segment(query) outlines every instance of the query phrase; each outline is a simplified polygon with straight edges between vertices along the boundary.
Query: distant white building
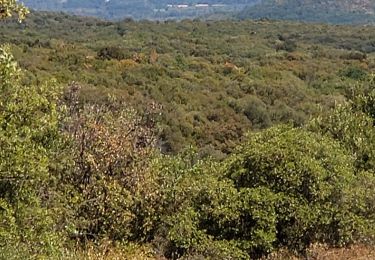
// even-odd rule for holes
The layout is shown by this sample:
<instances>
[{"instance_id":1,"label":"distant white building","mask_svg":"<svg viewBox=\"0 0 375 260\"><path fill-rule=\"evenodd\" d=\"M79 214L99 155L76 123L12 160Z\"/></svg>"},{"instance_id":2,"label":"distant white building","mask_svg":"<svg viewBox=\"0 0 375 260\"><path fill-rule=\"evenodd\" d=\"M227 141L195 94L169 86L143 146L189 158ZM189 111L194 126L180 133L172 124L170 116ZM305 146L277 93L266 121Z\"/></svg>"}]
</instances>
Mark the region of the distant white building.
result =
<instances>
[{"instance_id":1,"label":"distant white building","mask_svg":"<svg viewBox=\"0 0 375 260\"><path fill-rule=\"evenodd\" d=\"M175 6L178 8L187 8L190 6L186 4L180 4Z\"/></svg>"},{"instance_id":2,"label":"distant white building","mask_svg":"<svg viewBox=\"0 0 375 260\"><path fill-rule=\"evenodd\" d=\"M197 4L194 6L200 8L205 7L209 7L209 4Z\"/></svg>"}]
</instances>

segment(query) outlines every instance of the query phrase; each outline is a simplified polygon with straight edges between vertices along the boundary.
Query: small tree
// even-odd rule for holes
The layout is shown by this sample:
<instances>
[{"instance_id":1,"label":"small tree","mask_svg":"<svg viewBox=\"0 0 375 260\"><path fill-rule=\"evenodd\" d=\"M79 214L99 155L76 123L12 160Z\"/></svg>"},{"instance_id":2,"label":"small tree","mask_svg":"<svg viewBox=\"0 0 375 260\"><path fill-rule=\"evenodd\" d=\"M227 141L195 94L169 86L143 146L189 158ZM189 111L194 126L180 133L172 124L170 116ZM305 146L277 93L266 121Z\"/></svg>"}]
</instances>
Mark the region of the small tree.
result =
<instances>
[{"instance_id":1,"label":"small tree","mask_svg":"<svg viewBox=\"0 0 375 260\"><path fill-rule=\"evenodd\" d=\"M66 125L66 131L72 142L71 153L75 163L71 173L64 176L63 183L72 188L72 205L75 209L73 220L77 237L87 239L97 239L105 237L115 240L124 240L139 237L143 227L136 226L137 218L138 196L149 170L149 163L154 151L155 137L155 123L151 117L146 114L141 118L137 112L121 102L111 99L108 104L103 105L93 104L81 104L77 101L80 85L72 84L66 96L69 114L69 121ZM150 111L157 108L151 105Z\"/></svg>"}]
</instances>

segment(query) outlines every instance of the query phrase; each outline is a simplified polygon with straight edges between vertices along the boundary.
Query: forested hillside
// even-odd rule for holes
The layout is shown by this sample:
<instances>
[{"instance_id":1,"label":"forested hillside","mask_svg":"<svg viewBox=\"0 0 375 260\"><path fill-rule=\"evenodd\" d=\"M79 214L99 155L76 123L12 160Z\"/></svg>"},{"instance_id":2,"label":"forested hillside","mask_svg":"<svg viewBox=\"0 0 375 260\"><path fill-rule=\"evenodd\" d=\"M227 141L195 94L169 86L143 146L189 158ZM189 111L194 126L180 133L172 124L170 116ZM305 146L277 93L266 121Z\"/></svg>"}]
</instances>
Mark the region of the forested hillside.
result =
<instances>
[{"instance_id":1,"label":"forested hillside","mask_svg":"<svg viewBox=\"0 0 375 260\"><path fill-rule=\"evenodd\" d=\"M197 21L135 22L129 19L117 23L57 13L34 12L23 19L28 11L11 0L0 3L0 152L0 259L264 259L317 258L342 252L337 258L375 257L375 38L375 28L371 26L340 26L267 21Z\"/></svg>"},{"instance_id":2,"label":"forested hillside","mask_svg":"<svg viewBox=\"0 0 375 260\"><path fill-rule=\"evenodd\" d=\"M257 18L264 18L288 20L295 20L323 23L346 24L375 24L375 1L371 0L338 0L334 1L326 0L316 0L312 1L308 0L264 0L258 5L246 8L238 14L238 17L242 19Z\"/></svg>"},{"instance_id":3,"label":"forested hillside","mask_svg":"<svg viewBox=\"0 0 375 260\"><path fill-rule=\"evenodd\" d=\"M343 100L343 95L359 80L366 80L374 69L375 33L374 27L341 27L322 25L305 25L296 23L257 21L234 22L230 21L214 22L185 21L160 23L123 21L116 23L59 14L37 13L32 15L22 24L5 22L1 26L1 38L3 42L13 43L14 53L22 67L28 71L28 82L35 82L53 77L65 85L74 80L83 86L82 99L98 102L109 93L114 93L142 111L152 101L163 107L163 112L159 119L161 132L159 144L163 151L175 153L190 144L196 145L204 153L221 157L231 151L246 131L262 129L278 123L291 123L300 125L322 109L326 109Z\"/></svg>"}]
</instances>

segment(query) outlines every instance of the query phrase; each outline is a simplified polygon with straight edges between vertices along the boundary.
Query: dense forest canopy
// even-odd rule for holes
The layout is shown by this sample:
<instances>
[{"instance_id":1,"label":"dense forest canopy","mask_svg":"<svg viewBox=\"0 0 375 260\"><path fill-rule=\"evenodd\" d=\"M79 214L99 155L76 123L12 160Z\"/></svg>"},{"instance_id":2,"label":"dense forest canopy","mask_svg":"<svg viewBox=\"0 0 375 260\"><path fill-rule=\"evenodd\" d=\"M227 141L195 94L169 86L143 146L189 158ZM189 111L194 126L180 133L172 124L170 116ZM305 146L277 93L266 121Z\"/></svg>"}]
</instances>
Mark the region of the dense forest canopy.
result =
<instances>
[{"instance_id":1,"label":"dense forest canopy","mask_svg":"<svg viewBox=\"0 0 375 260\"><path fill-rule=\"evenodd\" d=\"M59 13L33 12L20 24L28 10L12 0L0 1L1 15L0 82L0 259L261 259L287 259L297 256L308 258L319 257L319 244L326 248L366 248L366 257L374 257L375 219L375 28L371 26L340 26L270 21L266 19L251 21L208 21L191 20L158 22L125 20L114 22ZM354 250L357 256L364 252Z\"/></svg>"},{"instance_id":2,"label":"dense forest canopy","mask_svg":"<svg viewBox=\"0 0 375 260\"><path fill-rule=\"evenodd\" d=\"M196 21L168 22L135 22L127 20L119 22L110 22L61 14L34 13L22 24L6 22L1 24L1 41L12 43L14 53L22 67L27 70L28 82L36 82L53 77L65 84L75 80L83 85L82 99L98 103L108 92L122 97L141 112L150 102L156 102L164 108L160 119L160 135L159 146L167 153L175 153L190 144L197 146L202 153L221 157L231 151L246 131L261 129L279 123L291 123L300 125L322 109L326 109L343 100L348 87L368 78L374 69L375 37L374 27L311 25L287 22L251 21L226 21L210 22Z\"/></svg>"}]
</instances>

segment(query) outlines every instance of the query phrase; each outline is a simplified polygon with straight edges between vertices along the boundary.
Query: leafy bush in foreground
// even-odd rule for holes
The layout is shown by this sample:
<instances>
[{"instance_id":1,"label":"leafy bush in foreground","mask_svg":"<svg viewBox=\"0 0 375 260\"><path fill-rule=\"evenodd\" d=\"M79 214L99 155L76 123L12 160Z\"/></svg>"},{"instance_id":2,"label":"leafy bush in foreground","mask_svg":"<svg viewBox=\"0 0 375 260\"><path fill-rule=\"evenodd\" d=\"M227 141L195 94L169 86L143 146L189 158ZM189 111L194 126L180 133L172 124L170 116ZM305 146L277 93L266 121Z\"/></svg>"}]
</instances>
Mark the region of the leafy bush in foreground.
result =
<instances>
[{"instance_id":1,"label":"leafy bush in foreground","mask_svg":"<svg viewBox=\"0 0 375 260\"><path fill-rule=\"evenodd\" d=\"M324 243L334 246L341 246L360 241L365 242L371 241L375 231L373 225L375 220L372 188L375 180L374 175L370 172L357 173L355 157L338 141L328 136L302 128L294 128L290 126L279 126L257 133L252 133L237 151L222 163L197 160L196 156L188 153L179 157L161 157L152 169L157 170L156 178L162 199L157 225L152 241L156 248L166 256L175 259L181 257L194 258L205 257L209 259L242 259L255 258L269 253L278 248L283 247L301 252L315 243Z\"/></svg>"},{"instance_id":2,"label":"leafy bush in foreground","mask_svg":"<svg viewBox=\"0 0 375 260\"><path fill-rule=\"evenodd\" d=\"M233 180L238 189L251 189L268 188L277 199L275 204L276 224L275 234L277 238L275 245L301 250L315 242L324 242L336 245L341 245L355 241L367 232L373 231L372 227L373 219L363 215L351 208L357 204L347 203L356 195L352 189L357 183L359 178L355 174L354 160L338 142L329 137L301 129L281 126L256 134L251 134L247 143L242 146L236 155L232 156L227 163L226 175Z\"/></svg>"},{"instance_id":3,"label":"leafy bush in foreground","mask_svg":"<svg viewBox=\"0 0 375 260\"><path fill-rule=\"evenodd\" d=\"M60 147L61 135L59 131L59 116L57 108L58 91L53 82L36 85L20 85L21 74L16 63L6 47L0 47L0 86L1 90L0 105L0 202L1 212L0 235L0 245L3 249L2 254L10 253L16 246L21 255L23 251L28 255L41 255L53 253L59 246L58 238L54 224L53 214L55 190L57 160Z\"/></svg>"}]
</instances>

